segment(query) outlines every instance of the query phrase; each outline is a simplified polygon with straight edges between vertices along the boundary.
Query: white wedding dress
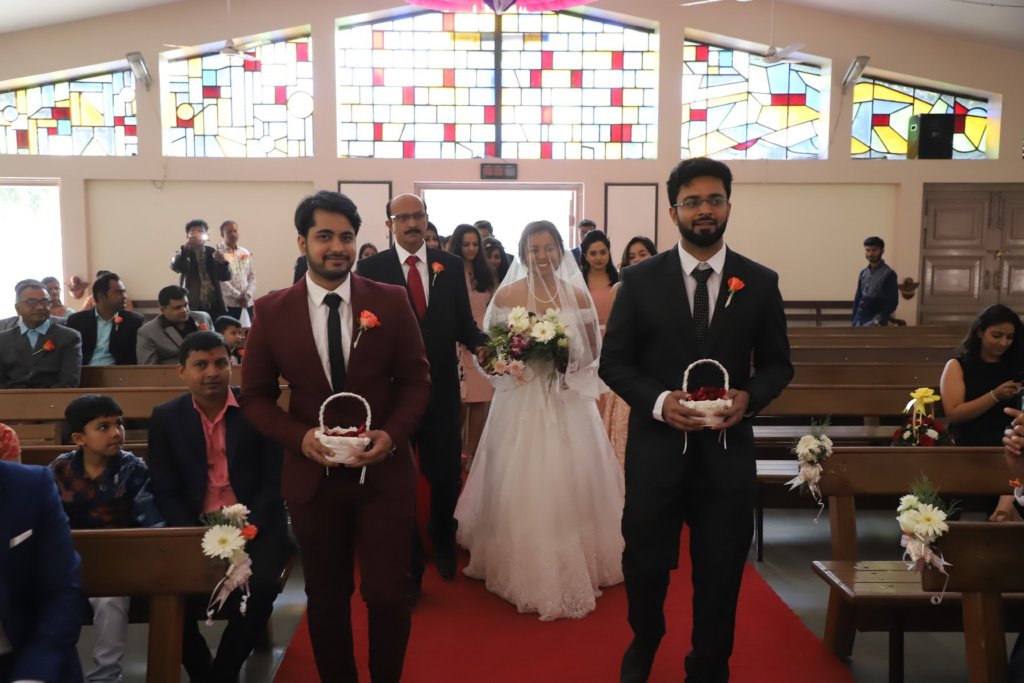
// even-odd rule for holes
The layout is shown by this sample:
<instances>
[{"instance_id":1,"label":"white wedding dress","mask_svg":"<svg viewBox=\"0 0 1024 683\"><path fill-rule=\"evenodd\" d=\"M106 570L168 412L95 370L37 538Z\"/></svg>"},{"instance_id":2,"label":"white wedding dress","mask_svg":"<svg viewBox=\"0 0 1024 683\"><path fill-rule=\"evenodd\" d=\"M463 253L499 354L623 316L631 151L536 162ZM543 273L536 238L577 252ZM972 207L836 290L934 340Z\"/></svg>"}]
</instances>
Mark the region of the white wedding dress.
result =
<instances>
[{"instance_id":1,"label":"white wedding dress","mask_svg":"<svg viewBox=\"0 0 1024 683\"><path fill-rule=\"evenodd\" d=\"M542 620L582 617L594 610L601 587L623 581L621 519L624 495L623 476L601 421L595 398L599 390L596 373L597 341L583 355L591 360L587 367L561 375L552 375L549 368L528 368L526 383L519 384L509 376L489 377L496 389L474 462L456 511L458 542L470 551L471 561L464 571L467 576L485 581L487 589L515 604L520 612L537 613ZM570 331L571 359L586 342L588 322L596 329L597 319L592 307L563 317ZM488 319L504 321L510 309L492 304Z\"/></svg>"}]
</instances>

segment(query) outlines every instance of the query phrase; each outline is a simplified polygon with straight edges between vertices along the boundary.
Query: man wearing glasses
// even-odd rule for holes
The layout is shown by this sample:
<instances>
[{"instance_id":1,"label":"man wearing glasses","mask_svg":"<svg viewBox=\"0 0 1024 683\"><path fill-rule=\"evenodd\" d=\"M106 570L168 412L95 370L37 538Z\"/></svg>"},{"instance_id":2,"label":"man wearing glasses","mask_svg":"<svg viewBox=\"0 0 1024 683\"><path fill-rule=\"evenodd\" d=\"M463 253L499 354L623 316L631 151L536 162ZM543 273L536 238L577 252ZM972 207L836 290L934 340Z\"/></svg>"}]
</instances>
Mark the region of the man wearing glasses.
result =
<instances>
[{"instance_id":1,"label":"man wearing glasses","mask_svg":"<svg viewBox=\"0 0 1024 683\"><path fill-rule=\"evenodd\" d=\"M484 354L488 337L477 327L472 314L461 258L447 252L426 247L425 238L428 218L424 202L416 195L404 194L393 199L386 206L386 223L394 238L393 247L358 262L358 274L373 280L405 287L419 322L430 366L431 400L414 440L418 452L420 470L431 485L430 518L426 529L433 545L434 560L439 573L446 581L455 577L456 559L454 511L461 486L460 392L456 348L457 341ZM423 571L418 532L414 540L413 593L416 598Z\"/></svg>"},{"instance_id":2,"label":"man wearing glasses","mask_svg":"<svg viewBox=\"0 0 1024 683\"><path fill-rule=\"evenodd\" d=\"M27 280L17 284L15 309L18 314L17 326L0 333L0 388L46 388L79 387L82 357L82 343L80 334L76 331L54 323L50 318L51 301L48 293L41 281Z\"/></svg>"}]
</instances>

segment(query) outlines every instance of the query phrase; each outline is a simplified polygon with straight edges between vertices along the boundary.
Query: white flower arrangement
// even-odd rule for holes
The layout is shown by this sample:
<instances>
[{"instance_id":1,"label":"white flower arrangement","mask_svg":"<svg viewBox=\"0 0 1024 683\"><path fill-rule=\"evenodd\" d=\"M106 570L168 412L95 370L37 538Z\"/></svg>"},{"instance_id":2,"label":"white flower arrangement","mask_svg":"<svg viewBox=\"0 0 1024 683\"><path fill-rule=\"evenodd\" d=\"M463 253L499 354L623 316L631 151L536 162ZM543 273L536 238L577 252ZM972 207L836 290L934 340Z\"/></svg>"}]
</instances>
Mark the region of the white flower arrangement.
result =
<instances>
[{"instance_id":1,"label":"white flower arrangement","mask_svg":"<svg viewBox=\"0 0 1024 683\"><path fill-rule=\"evenodd\" d=\"M922 572L930 565L948 577L945 567L950 565L932 545L949 529L945 519L956 511L957 506L955 502L947 507L938 496L937 492L928 479L923 476L912 485L912 493L902 496L897 509L898 515L897 520L902 531L901 545L904 549L903 560L908 561L907 569L911 571ZM940 595L931 597L932 604L939 604L942 600L945 589L945 585Z\"/></svg>"},{"instance_id":2,"label":"white flower arrangement","mask_svg":"<svg viewBox=\"0 0 1024 683\"><path fill-rule=\"evenodd\" d=\"M819 507L818 519L825 506L818 485L823 469L822 463L832 454L833 443L826 433L830 421L826 418L823 422L811 422L811 433L802 437L791 451L797 456L798 464L798 475L786 483L792 490L803 487L810 492Z\"/></svg>"},{"instance_id":3,"label":"white flower arrangement","mask_svg":"<svg viewBox=\"0 0 1024 683\"><path fill-rule=\"evenodd\" d=\"M248 522L249 509L240 503L224 507L220 511L203 515L203 521L208 527L202 539L202 551L206 556L227 561L228 567L225 575L214 589L207 607L207 625L212 625L212 618L216 611L222 608L230 595L235 590L241 588L243 592L239 610L242 615L246 613L249 591L248 582L252 574L252 561L245 549L246 541L254 539L258 532L257 527Z\"/></svg>"}]
</instances>

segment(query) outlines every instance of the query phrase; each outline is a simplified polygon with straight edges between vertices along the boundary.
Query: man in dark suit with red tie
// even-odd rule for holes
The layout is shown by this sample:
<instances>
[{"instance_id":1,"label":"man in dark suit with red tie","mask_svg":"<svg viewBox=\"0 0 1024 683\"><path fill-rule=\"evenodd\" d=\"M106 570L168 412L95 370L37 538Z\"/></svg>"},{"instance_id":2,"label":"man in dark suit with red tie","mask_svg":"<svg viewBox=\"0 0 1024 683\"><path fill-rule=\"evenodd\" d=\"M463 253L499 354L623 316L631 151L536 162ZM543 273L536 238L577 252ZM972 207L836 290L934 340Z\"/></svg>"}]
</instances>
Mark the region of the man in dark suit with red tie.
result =
<instances>
[{"instance_id":1,"label":"man in dark suit with red tie","mask_svg":"<svg viewBox=\"0 0 1024 683\"><path fill-rule=\"evenodd\" d=\"M430 484L430 517L427 528L433 547L435 563L441 576L446 579L454 578L456 557L454 512L461 486L461 458L460 397L456 343L461 343L481 355L485 353L487 337L477 326L472 314L462 260L454 254L426 247L425 240L428 217L424 202L415 195L403 194L387 204L387 225L394 237L394 247L358 262L358 274L371 279L404 287L417 314L429 361L432 385L430 406L414 439L418 448L420 469ZM414 579L423 573L417 558Z\"/></svg>"},{"instance_id":2,"label":"man in dark suit with red tie","mask_svg":"<svg viewBox=\"0 0 1024 683\"><path fill-rule=\"evenodd\" d=\"M307 611L315 659L321 680L342 683L357 681L349 603L354 587L354 560L359 562L362 595L368 610L371 678L374 683L396 683L400 680L411 623L409 538L414 529L416 475L410 444L430 397L429 369L419 328L404 289L376 283L349 273L356 260L356 239L361 220L353 201L339 193L322 191L301 201L295 216L299 249L307 257L308 273L294 285L256 300L254 322L247 339L241 406L250 423L285 446L282 490L299 543L308 600ZM366 398L373 413L364 435L372 441L353 466L340 466L325 459L333 453L315 437L319 411L326 398L344 390ZM324 425L356 427L368 420L360 401L339 398L326 406ZM288 411L278 406L279 376L291 386Z\"/></svg>"},{"instance_id":3,"label":"man in dark suit with red tie","mask_svg":"<svg viewBox=\"0 0 1024 683\"><path fill-rule=\"evenodd\" d=\"M623 280L609 319L600 362L600 377L631 406L626 453L626 495L622 523L625 545L623 560L629 622L635 636L621 663L621 683L646 682L665 627L663 608L671 570L678 565L681 524L689 526L693 590L692 648L686 659L687 683L723 683L728 680L738 594L752 535L756 475L751 419L785 388L793 374L778 274L726 247L723 238L731 207L732 172L720 161L697 157L683 161L672 172L667 183L671 217L682 235L678 245L623 271ZM728 372L730 407L717 413L724 421L705 430L701 413L680 403L700 386L723 387L722 371L710 364L697 365L689 377L689 387L682 386L685 371L695 360L712 359Z\"/></svg>"}]
</instances>

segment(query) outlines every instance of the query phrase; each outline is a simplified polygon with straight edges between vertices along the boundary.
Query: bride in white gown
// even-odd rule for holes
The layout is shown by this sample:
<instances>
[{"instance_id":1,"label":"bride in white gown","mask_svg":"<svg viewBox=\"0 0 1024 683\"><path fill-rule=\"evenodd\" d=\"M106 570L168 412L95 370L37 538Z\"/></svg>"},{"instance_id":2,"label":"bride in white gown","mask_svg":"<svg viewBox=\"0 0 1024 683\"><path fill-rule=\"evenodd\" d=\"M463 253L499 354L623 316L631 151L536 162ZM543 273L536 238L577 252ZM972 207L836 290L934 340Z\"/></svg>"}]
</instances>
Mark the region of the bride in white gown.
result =
<instances>
[{"instance_id":1,"label":"bride in white gown","mask_svg":"<svg viewBox=\"0 0 1024 683\"><path fill-rule=\"evenodd\" d=\"M525 383L508 376L488 376L496 388L493 403L469 477L456 510L458 542L471 552L465 575L485 580L487 589L515 604L520 612L537 612L542 620L580 618L593 610L601 587L622 582L621 558L623 546L620 526L624 493L623 477L602 424L596 401L602 387L596 373L600 347L597 314L577 264L566 254L557 228L547 220L528 224L520 242L519 255L490 304L485 317L485 327L504 325L513 306L541 314L555 308L570 337L569 363L564 374L552 377L553 367L536 364L528 368Z\"/></svg>"}]
</instances>

